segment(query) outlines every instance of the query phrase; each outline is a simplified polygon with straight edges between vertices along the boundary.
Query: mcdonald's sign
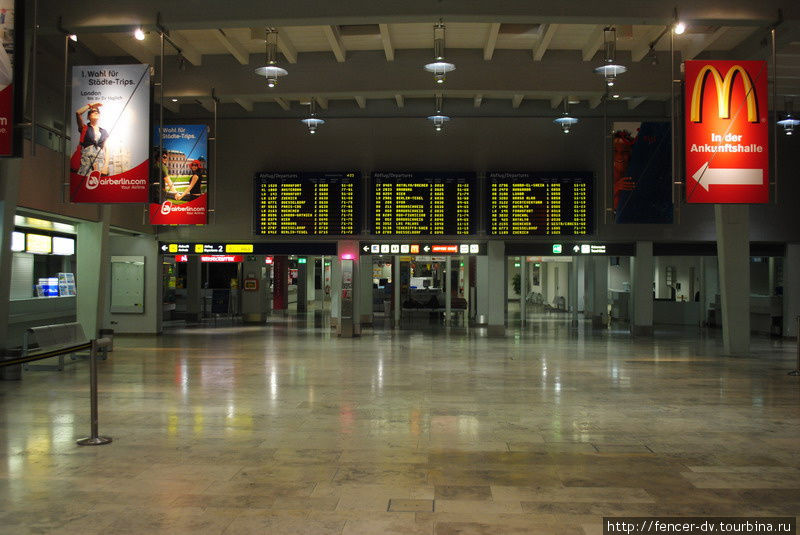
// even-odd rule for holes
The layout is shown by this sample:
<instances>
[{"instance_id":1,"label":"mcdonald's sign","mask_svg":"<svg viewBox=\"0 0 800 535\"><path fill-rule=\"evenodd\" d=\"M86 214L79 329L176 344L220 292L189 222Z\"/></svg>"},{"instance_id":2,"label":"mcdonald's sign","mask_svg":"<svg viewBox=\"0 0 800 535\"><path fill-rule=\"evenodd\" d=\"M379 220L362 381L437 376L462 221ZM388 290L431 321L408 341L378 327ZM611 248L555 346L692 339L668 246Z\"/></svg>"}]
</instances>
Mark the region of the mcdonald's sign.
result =
<instances>
[{"instance_id":1,"label":"mcdonald's sign","mask_svg":"<svg viewBox=\"0 0 800 535\"><path fill-rule=\"evenodd\" d=\"M769 203L769 165L767 64L763 61L686 61L685 66L686 87L685 96L685 127L686 195L688 203Z\"/></svg>"}]
</instances>

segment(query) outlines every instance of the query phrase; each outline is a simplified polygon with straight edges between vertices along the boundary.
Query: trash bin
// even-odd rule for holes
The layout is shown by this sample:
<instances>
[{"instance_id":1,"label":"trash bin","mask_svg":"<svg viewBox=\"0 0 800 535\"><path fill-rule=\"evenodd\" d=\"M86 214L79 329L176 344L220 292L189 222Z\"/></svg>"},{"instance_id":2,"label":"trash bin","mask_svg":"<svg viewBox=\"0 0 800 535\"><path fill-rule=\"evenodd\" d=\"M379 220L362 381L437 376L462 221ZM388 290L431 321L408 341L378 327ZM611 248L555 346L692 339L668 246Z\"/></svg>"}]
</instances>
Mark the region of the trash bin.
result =
<instances>
[{"instance_id":1,"label":"trash bin","mask_svg":"<svg viewBox=\"0 0 800 535\"><path fill-rule=\"evenodd\" d=\"M21 380L22 364L16 364L18 365L4 366L0 367L0 380ZM22 355L22 349L8 349L2 356L3 361L21 357Z\"/></svg>"},{"instance_id":2,"label":"trash bin","mask_svg":"<svg viewBox=\"0 0 800 535\"><path fill-rule=\"evenodd\" d=\"M107 352L113 351L113 347L114 329L99 329L99 338L108 338L111 342L107 348Z\"/></svg>"}]
</instances>

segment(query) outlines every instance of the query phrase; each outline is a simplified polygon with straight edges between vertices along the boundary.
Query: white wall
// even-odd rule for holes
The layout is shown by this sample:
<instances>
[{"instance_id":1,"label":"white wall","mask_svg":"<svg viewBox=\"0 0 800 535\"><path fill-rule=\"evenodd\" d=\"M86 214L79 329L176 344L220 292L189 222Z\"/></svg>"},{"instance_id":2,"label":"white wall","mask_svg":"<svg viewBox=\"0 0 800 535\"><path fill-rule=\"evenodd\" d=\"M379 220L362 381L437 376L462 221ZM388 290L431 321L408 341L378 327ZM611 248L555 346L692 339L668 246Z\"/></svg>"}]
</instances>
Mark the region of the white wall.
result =
<instances>
[{"instance_id":1,"label":"white wall","mask_svg":"<svg viewBox=\"0 0 800 535\"><path fill-rule=\"evenodd\" d=\"M114 329L115 333L161 333L162 306L162 293L161 264L158 254L158 243L153 236L127 236L111 235L109 242L110 256L145 256L145 276L144 281L145 291L144 314L122 314L110 312L110 291L106 293L106 314L104 327ZM110 265L106 265L104 269L110 270Z\"/></svg>"}]
</instances>

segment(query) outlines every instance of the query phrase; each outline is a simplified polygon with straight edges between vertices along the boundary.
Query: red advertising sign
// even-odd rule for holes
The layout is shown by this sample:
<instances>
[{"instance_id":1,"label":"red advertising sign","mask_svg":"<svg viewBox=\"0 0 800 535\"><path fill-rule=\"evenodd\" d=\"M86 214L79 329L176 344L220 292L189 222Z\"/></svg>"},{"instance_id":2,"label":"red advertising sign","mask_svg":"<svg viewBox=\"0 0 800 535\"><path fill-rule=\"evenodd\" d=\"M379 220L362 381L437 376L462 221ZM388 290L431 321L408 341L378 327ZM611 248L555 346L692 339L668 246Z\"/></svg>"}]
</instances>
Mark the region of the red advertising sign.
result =
<instances>
[{"instance_id":1,"label":"red advertising sign","mask_svg":"<svg viewBox=\"0 0 800 535\"><path fill-rule=\"evenodd\" d=\"M769 160L768 137L767 65L765 61L685 61L686 89L685 97L686 135L686 196L689 203L769 203Z\"/></svg>"},{"instance_id":2,"label":"red advertising sign","mask_svg":"<svg viewBox=\"0 0 800 535\"><path fill-rule=\"evenodd\" d=\"M433 253L458 253L458 245L431 245L431 249Z\"/></svg>"},{"instance_id":3,"label":"red advertising sign","mask_svg":"<svg viewBox=\"0 0 800 535\"><path fill-rule=\"evenodd\" d=\"M239 263L244 261L243 255L201 255L201 262L224 263Z\"/></svg>"},{"instance_id":4,"label":"red advertising sign","mask_svg":"<svg viewBox=\"0 0 800 535\"><path fill-rule=\"evenodd\" d=\"M150 224L177 225L201 225L206 223L207 205L207 194L203 193L197 198L182 204L178 203L173 200L167 200L160 204L154 203L150 203L149 208Z\"/></svg>"},{"instance_id":5,"label":"red advertising sign","mask_svg":"<svg viewBox=\"0 0 800 535\"><path fill-rule=\"evenodd\" d=\"M19 132L15 132L14 125L19 119L15 115L15 108L19 109L20 91L15 96L15 74L19 73L22 60L23 41L21 35L24 29L21 9L24 3L13 0L0 0L0 87L0 156L10 156L19 155L21 142Z\"/></svg>"}]
</instances>

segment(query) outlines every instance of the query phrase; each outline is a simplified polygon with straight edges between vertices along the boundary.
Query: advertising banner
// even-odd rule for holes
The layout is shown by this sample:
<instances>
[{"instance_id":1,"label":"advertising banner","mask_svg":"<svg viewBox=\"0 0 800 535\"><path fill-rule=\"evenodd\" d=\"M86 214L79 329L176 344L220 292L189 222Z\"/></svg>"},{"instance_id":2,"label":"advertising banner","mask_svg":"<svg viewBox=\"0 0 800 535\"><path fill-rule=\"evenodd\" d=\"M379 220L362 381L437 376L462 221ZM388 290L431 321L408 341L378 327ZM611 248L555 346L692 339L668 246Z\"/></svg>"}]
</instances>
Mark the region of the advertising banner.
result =
<instances>
[{"instance_id":1,"label":"advertising banner","mask_svg":"<svg viewBox=\"0 0 800 535\"><path fill-rule=\"evenodd\" d=\"M665 122L618 122L613 124L613 199L616 223L653 224L669 224L673 222L671 152L670 124Z\"/></svg>"},{"instance_id":2,"label":"advertising banner","mask_svg":"<svg viewBox=\"0 0 800 535\"><path fill-rule=\"evenodd\" d=\"M22 61L20 40L18 33L22 31L22 26L16 9L14 0L0 0L0 64L0 156L11 156L18 155L21 149L19 145L21 141L20 137L14 128L15 121L19 119L15 114L16 102L20 98L15 98L15 72L19 72Z\"/></svg>"},{"instance_id":3,"label":"advertising banner","mask_svg":"<svg viewBox=\"0 0 800 535\"><path fill-rule=\"evenodd\" d=\"M151 224L162 225L201 225L207 223L208 162L208 127L204 125L164 125L162 143L159 128L155 128L153 139L153 164L151 168L151 199L149 210Z\"/></svg>"},{"instance_id":4,"label":"advertising banner","mask_svg":"<svg viewBox=\"0 0 800 535\"><path fill-rule=\"evenodd\" d=\"M689 203L769 203L769 157L768 136L767 63L763 61L685 61L686 89L685 93L686 165L686 198Z\"/></svg>"},{"instance_id":5,"label":"advertising banner","mask_svg":"<svg viewBox=\"0 0 800 535\"><path fill-rule=\"evenodd\" d=\"M72 73L72 105L74 121L71 129L70 188L72 203L145 203L148 199L149 156L148 151L149 125L149 100L150 82L148 65L97 65L93 66L74 66Z\"/></svg>"}]
</instances>

